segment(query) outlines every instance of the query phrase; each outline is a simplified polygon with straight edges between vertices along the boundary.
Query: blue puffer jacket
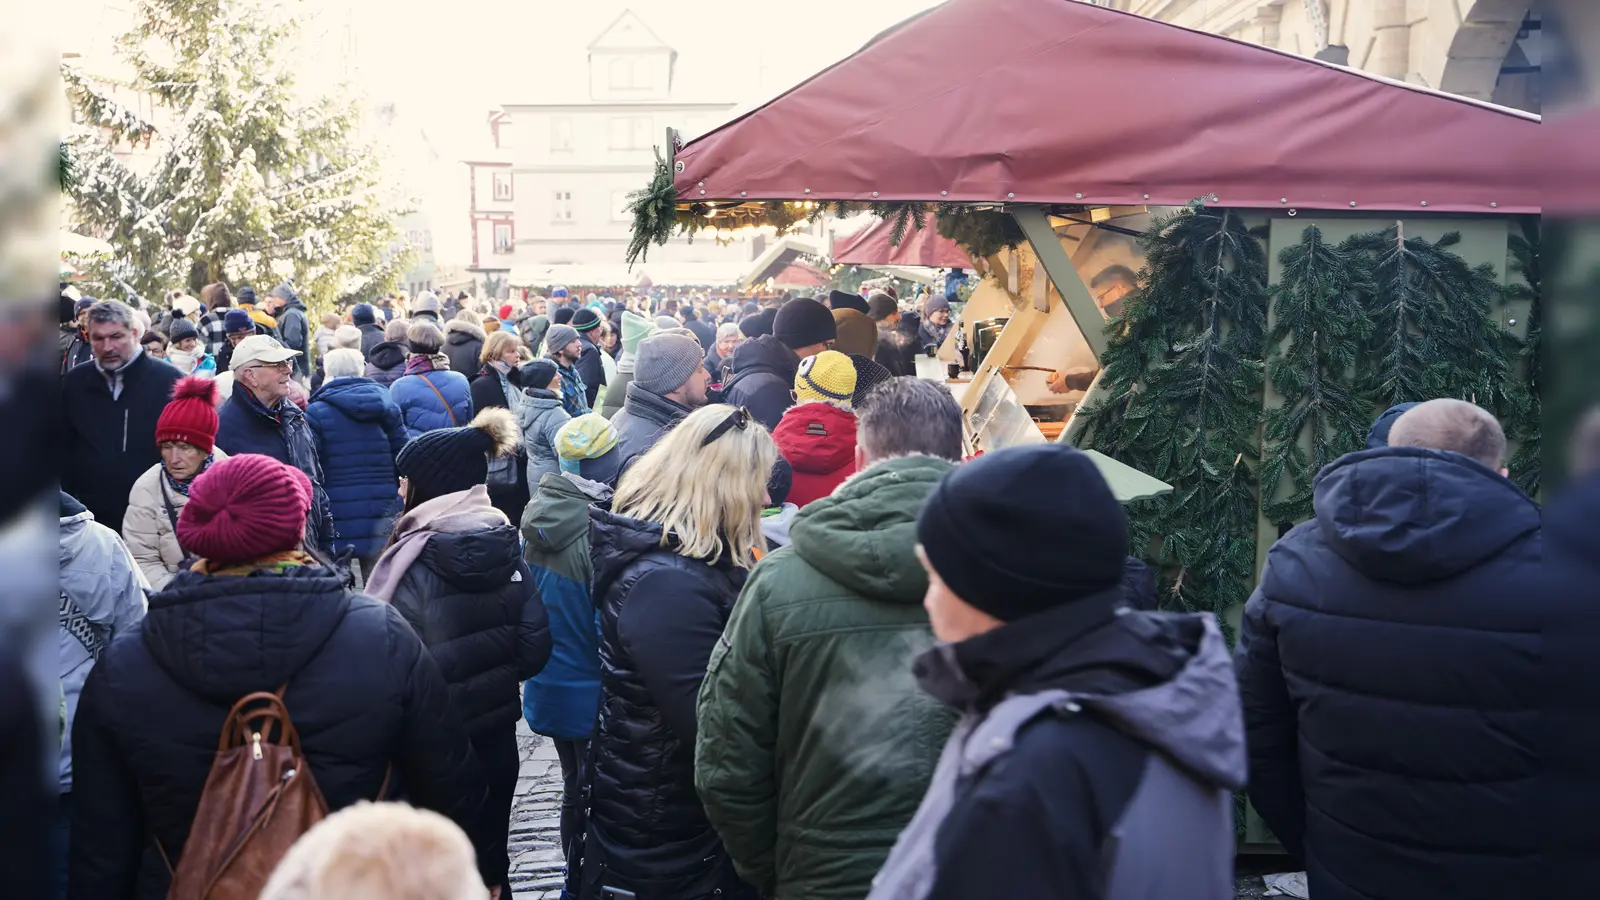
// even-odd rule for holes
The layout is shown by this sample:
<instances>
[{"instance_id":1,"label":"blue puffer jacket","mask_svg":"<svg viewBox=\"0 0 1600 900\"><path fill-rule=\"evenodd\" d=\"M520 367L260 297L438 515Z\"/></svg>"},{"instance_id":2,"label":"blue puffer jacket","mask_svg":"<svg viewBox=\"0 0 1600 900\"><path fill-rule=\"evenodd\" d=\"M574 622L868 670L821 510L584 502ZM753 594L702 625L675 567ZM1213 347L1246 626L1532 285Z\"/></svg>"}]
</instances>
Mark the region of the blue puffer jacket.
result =
<instances>
[{"instance_id":1,"label":"blue puffer jacket","mask_svg":"<svg viewBox=\"0 0 1600 900\"><path fill-rule=\"evenodd\" d=\"M464 375L445 369L435 369L431 371L407 375L395 381L390 389L393 398L400 408L408 440L428 431L469 425L474 415L469 382Z\"/></svg>"},{"instance_id":2,"label":"blue puffer jacket","mask_svg":"<svg viewBox=\"0 0 1600 900\"><path fill-rule=\"evenodd\" d=\"M1269 827L1306 866L1311 895L1322 900L1392 897L1472 900L1527 896L1545 868L1540 825L1528 812L1538 807L1545 764L1539 753L1545 726L1541 705L1547 696L1542 627L1554 601L1542 583L1542 527L1539 507L1508 479L1463 455L1412 447L1389 447L1346 455L1325 468L1315 480L1315 518L1296 527L1271 549L1259 587L1246 605L1235 655L1248 735L1250 798Z\"/></svg>"},{"instance_id":3,"label":"blue puffer jacket","mask_svg":"<svg viewBox=\"0 0 1600 900\"><path fill-rule=\"evenodd\" d=\"M325 382L311 397L305 412L317 439L318 455L323 462L325 484L338 537L334 543L335 554L352 547L358 557L369 558L379 553L391 529L398 504L395 459L407 439L399 408L386 388L367 378L347 377Z\"/></svg>"}]
</instances>

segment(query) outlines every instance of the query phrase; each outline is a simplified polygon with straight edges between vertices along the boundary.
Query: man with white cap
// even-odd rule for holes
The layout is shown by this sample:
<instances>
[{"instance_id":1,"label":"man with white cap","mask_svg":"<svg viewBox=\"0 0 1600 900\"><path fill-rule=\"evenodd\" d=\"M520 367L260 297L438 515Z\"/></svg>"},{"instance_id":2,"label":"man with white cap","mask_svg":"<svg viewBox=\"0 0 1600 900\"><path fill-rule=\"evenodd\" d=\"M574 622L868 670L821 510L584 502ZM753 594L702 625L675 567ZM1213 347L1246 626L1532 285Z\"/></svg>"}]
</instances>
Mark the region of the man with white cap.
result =
<instances>
[{"instance_id":1,"label":"man with white cap","mask_svg":"<svg viewBox=\"0 0 1600 900\"><path fill-rule=\"evenodd\" d=\"M236 382L230 398L219 410L219 426L214 444L232 456L248 453L265 455L302 470L314 488L312 511L307 520L307 547L327 551L335 535L329 502L323 487L324 479L315 437L301 409L289 399L293 360L301 355L268 335L251 335L234 346L229 368Z\"/></svg>"},{"instance_id":2,"label":"man with white cap","mask_svg":"<svg viewBox=\"0 0 1600 900\"><path fill-rule=\"evenodd\" d=\"M703 364L703 351L695 338L680 331L652 335L640 343L633 380L628 384L623 408L611 421L616 434L622 471L651 448L673 427L693 410L707 404L710 376Z\"/></svg>"}]
</instances>

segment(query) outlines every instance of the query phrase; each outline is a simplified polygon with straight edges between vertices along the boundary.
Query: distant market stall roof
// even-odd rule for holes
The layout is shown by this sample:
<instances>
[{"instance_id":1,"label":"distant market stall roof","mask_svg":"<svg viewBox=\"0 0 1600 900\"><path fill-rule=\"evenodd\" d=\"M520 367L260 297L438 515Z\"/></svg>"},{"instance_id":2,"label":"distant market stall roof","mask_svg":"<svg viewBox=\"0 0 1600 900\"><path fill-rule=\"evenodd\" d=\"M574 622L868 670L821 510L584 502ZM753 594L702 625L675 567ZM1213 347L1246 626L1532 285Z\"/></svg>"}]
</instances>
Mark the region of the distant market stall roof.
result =
<instances>
[{"instance_id":1,"label":"distant market stall roof","mask_svg":"<svg viewBox=\"0 0 1600 900\"><path fill-rule=\"evenodd\" d=\"M673 157L677 203L803 201L1184 205L1200 197L1228 207L1501 213L1538 213L1542 202L1530 160L1540 124L1536 116L1073 0L951 0L880 35L865 47L774 100L680 148Z\"/></svg>"},{"instance_id":2,"label":"distant market stall roof","mask_svg":"<svg viewBox=\"0 0 1600 900\"><path fill-rule=\"evenodd\" d=\"M835 263L849 265L946 268L973 268L971 258L956 242L939 234L936 228L928 227L906 231L898 245L891 243L893 225L888 220L877 219L869 226L845 238L836 238L832 258Z\"/></svg>"}]
</instances>

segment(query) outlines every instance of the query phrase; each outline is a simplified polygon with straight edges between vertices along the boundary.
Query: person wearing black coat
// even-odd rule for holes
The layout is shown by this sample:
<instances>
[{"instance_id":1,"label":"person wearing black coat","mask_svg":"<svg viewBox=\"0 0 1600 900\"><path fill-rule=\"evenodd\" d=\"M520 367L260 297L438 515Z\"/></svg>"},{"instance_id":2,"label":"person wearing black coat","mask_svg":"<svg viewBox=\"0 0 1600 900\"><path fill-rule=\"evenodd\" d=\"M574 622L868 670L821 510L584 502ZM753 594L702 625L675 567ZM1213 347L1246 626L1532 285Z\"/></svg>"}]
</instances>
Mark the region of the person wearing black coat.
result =
<instances>
[{"instance_id":1,"label":"person wearing black coat","mask_svg":"<svg viewBox=\"0 0 1600 900\"><path fill-rule=\"evenodd\" d=\"M1324 468L1315 481L1314 518L1294 528L1270 550L1260 584L1245 609L1235 656L1250 749L1250 800L1286 849L1306 866L1311 895L1321 900L1393 897L1469 900L1527 896L1543 870L1541 828L1527 816L1541 794L1542 623L1550 606L1542 585L1542 527L1539 507L1503 475L1504 437L1491 415L1462 401L1434 399L1398 417L1384 447L1346 455Z\"/></svg>"},{"instance_id":2,"label":"person wearing black coat","mask_svg":"<svg viewBox=\"0 0 1600 900\"><path fill-rule=\"evenodd\" d=\"M377 323L377 315L373 307L369 304L357 304L351 308L351 321L362 333L362 339L360 349L364 358L369 357L374 347L384 342L384 325Z\"/></svg>"},{"instance_id":3,"label":"person wearing black coat","mask_svg":"<svg viewBox=\"0 0 1600 900\"><path fill-rule=\"evenodd\" d=\"M602 352L594 341L597 336L601 318L593 309L578 309L569 323L578 332L581 348L580 356L574 365L585 386L587 407L593 410L601 388L606 384L604 367L600 357Z\"/></svg>"},{"instance_id":4,"label":"person wearing black coat","mask_svg":"<svg viewBox=\"0 0 1600 900\"><path fill-rule=\"evenodd\" d=\"M837 325L830 311L815 300L800 298L786 303L774 317L772 335L752 338L735 348L722 393L728 404L745 407L770 431L775 429L784 412L794 405L793 386L800 359L813 356L829 348L837 337Z\"/></svg>"},{"instance_id":5,"label":"person wearing black coat","mask_svg":"<svg viewBox=\"0 0 1600 900\"><path fill-rule=\"evenodd\" d=\"M157 420L171 398L172 388L183 374L174 366L143 353L131 326L131 311L118 301L103 301L91 310L89 332L116 328L115 317L125 314L129 320L122 332L124 338L110 356L75 367L60 378L64 418L61 487L85 505L100 523L119 533L132 486L139 476L162 460L154 437ZM29 474L12 472L13 478Z\"/></svg>"},{"instance_id":6,"label":"person wearing black coat","mask_svg":"<svg viewBox=\"0 0 1600 900\"><path fill-rule=\"evenodd\" d=\"M694 788L698 690L761 540L760 509L776 450L764 429L733 427L749 416L722 404L694 411L620 479L611 512L591 507L592 598L600 614L601 692L599 718L583 769L588 806L577 858L569 861L566 893L578 900L606 900L609 888L630 891L637 900L677 900L714 897L741 900L759 895L740 879ZM695 461L689 484L669 484L662 468L686 457ZM664 510L674 526L631 517L637 511Z\"/></svg>"},{"instance_id":7,"label":"person wearing black coat","mask_svg":"<svg viewBox=\"0 0 1600 900\"><path fill-rule=\"evenodd\" d=\"M510 895L506 840L520 763L515 726L521 715L520 683L541 672L552 650L547 614L521 550L518 528L490 503L485 483L488 456L504 456L515 447L519 432L509 410L487 408L466 427L429 431L409 442L395 463L407 482L405 506L389 545L373 570L366 590L397 608L431 652L447 681L451 707L461 715L488 782L488 799L482 811L481 827L486 834L497 834L486 883L500 886L502 899Z\"/></svg>"},{"instance_id":8,"label":"person wearing black coat","mask_svg":"<svg viewBox=\"0 0 1600 900\"><path fill-rule=\"evenodd\" d=\"M482 366L481 357L487 336L482 326L472 321L457 318L449 321L445 327L445 344L443 350L450 362L450 369L470 379L475 377ZM476 318L475 314L468 312L468 318Z\"/></svg>"},{"instance_id":9,"label":"person wearing black coat","mask_svg":"<svg viewBox=\"0 0 1600 900\"><path fill-rule=\"evenodd\" d=\"M19 900L42 900L58 896L60 875L66 868L55 843L64 829L56 827L58 800L51 788L55 781L56 759L47 764L44 748L57 742L45 739L46 727L35 699L39 693L23 666L23 660L8 636L0 639L0 797L6 798L0 805L0 884L4 884L7 897Z\"/></svg>"},{"instance_id":10,"label":"person wearing black coat","mask_svg":"<svg viewBox=\"0 0 1600 900\"><path fill-rule=\"evenodd\" d=\"M491 364L484 364L475 374L469 387L475 414L490 408L511 409L508 387L513 394L520 391L520 368L508 366L504 374ZM515 483L506 487L489 485L491 503L506 514L509 521L519 524L524 509L529 501L532 489L527 480L527 450L519 445L515 467Z\"/></svg>"},{"instance_id":11,"label":"person wearing black coat","mask_svg":"<svg viewBox=\"0 0 1600 900\"><path fill-rule=\"evenodd\" d=\"M492 876L493 836L479 830L486 783L434 658L394 606L348 590L344 576L295 551L310 502L309 483L300 472L263 456L247 455L221 460L193 483L178 525L179 539L203 560L151 597L147 617L110 642L84 684L73 725L74 791L68 896L73 900L163 900L171 878L163 854L176 866L187 839L230 707L247 694L280 690L318 787L331 811L377 797L387 778L386 798L441 812L473 836L481 873Z\"/></svg>"}]
</instances>

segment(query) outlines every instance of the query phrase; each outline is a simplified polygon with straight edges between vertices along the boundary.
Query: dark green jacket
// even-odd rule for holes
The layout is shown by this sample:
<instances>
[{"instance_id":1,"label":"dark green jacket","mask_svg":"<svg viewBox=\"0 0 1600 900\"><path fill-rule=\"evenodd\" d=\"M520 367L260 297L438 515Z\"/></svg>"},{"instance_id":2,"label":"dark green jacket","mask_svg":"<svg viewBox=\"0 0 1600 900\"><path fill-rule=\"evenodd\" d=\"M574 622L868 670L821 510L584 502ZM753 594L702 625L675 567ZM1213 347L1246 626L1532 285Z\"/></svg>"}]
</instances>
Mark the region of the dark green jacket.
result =
<instances>
[{"instance_id":1,"label":"dark green jacket","mask_svg":"<svg viewBox=\"0 0 1600 900\"><path fill-rule=\"evenodd\" d=\"M699 699L695 781L704 806L743 878L772 900L861 900L899 835L916 811L954 723L953 712L919 689L911 671L912 658L935 643L922 603L927 579L914 554L916 516L926 496L953 464L926 456L879 462L800 512L791 529L792 544L771 554L752 571L709 666Z\"/></svg>"}]
</instances>

